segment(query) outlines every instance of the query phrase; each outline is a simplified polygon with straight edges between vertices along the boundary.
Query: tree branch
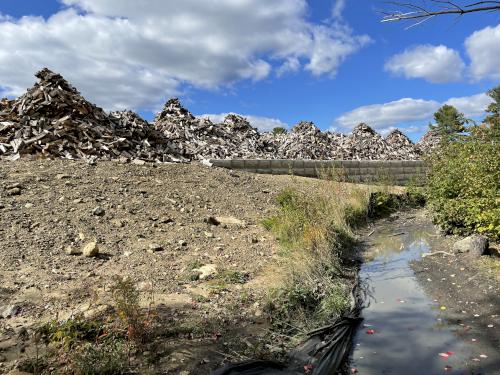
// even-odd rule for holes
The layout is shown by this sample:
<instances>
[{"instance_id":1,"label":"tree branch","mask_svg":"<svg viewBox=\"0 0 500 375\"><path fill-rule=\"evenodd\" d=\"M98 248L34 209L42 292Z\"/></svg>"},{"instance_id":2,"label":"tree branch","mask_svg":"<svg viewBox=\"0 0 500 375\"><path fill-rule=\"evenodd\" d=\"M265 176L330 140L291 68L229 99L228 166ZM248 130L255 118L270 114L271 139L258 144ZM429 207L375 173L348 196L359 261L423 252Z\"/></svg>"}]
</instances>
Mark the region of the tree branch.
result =
<instances>
[{"instance_id":1,"label":"tree branch","mask_svg":"<svg viewBox=\"0 0 500 375\"><path fill-rule=\"evenodd\" d=\"M500 1L481 1L464 5L462 6L452 1L438 0L430 0L434 3L440 4L441 5L431 10L413 3L397 2L388 2L388 4L394 5L400 8L405 8L410 11L404 12L402 11L382 12L384 15L381 22L391 22L409 20L423 20L408 27L410 28L420 24L436 16L447 15L456 15L461 16L467 14L481 12L492 12L500 10Z\"/></svg>"}]
</instances>

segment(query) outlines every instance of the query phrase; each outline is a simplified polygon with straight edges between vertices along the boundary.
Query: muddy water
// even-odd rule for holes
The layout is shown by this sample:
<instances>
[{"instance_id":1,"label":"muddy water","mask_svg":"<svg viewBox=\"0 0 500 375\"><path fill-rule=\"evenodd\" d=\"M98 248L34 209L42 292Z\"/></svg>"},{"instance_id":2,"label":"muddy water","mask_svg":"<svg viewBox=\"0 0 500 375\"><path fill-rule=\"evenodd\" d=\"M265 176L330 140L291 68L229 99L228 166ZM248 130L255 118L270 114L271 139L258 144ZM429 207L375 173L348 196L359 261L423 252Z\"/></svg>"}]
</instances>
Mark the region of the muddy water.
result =
<instances>
[{"instance_id":1,"label":"muddy water","mask_svg":"<svg viewBox=\"0 0 500 375\"><path fill-rule=\"evenodd\" d=\"M369 305L363 311L364 322L357 335L352 361L352 372L362 375L392 374L396 375L471 374L487 374L481 370L481 363L477 362L479 354L475 352L474 346L459 339L441 317L443 306L426 295L417 280L408 262L421 258L421 254L438 250L436 241L435 230L431 225L418 228L414 225L401 227L391 224L376 231L368 240L367 258L361 270L361 277L369 287Z\"/></svg>"}]
</instances>

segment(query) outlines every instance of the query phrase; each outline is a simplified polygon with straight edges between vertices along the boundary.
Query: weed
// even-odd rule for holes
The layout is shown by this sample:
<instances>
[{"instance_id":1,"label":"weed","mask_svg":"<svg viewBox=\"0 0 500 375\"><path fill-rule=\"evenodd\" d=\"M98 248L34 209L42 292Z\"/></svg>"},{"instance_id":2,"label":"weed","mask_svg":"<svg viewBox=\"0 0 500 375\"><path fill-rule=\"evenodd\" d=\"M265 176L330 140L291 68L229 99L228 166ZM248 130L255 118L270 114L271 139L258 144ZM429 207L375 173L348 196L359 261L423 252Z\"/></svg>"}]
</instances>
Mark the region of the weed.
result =
<instances>
[{"instance_id":1,"label":"weed","mask_svg":"<svg viewBox=\"0 0 500 375\"><path fill-rule=\"evenodd\" d=\"M138 344L142 344L147 336L149 326L151 322L151 316L144 316L139 303L140 294L136 287L135 283L130 279L124 279L117 277L115 279L115 283L111 288L117 313L122 322L127 326L127 338Z\"/></svg>"},{"instance_id":2,"label":"weed","mask_svg":"<svg viewBox=\"0 0 500 375\"><path fill-rule=\"evenodd\" d=\"M61 345L64 349L69 350L81 341L95 342L97 338L104 334L105 330L103 325L101 322L84 320L82 316L77 316L64 322L52 321L39 328L38 332L47 344L54 343Z\"/></svg>"},{"instance_id":3,"label":"weed","mask_svg":"<svg viewBox=\"0 0 500 375\"><path fill-rule=\"evenodd\" d=\"M127 370L127 357L123 342L113 340L104 342L98 345L86 344L82 347L78 353L73 356L73 366L76 374L81 375L118 375L125 374Z\"/></svg>"},{"instance_id":4,"label":"weed","mask_svg":"<svg viewBox=\"0 0 500 375\"><path fill-rule=\"evenodd\" d=\"M241 272L234 270L224 270L220 271L217 277L218 278L229 284L242 284L246 283L248 279L248 275L245 274Z\"/></svg>"}]
</instances>

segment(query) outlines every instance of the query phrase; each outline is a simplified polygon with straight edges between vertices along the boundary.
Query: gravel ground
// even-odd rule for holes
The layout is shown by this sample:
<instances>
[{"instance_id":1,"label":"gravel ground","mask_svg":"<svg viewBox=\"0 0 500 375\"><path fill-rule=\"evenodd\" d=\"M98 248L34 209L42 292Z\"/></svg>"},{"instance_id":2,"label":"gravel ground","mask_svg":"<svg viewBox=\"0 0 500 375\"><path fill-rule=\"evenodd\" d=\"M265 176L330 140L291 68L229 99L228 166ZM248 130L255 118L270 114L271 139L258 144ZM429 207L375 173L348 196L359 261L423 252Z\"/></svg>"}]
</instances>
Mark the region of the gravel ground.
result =
<instances>
[{"instance_id":1,"label":"gravel ground","mask_svg":"<svg viewBox=\"0 0 500 375\"><path fill-rule=\"evenodd\" d=\"M112 162L102 162L94 166L79 162L43 160L0 163L0 313L14 306L13 317L0 320L0 373L7 373L33 350L20 332L55 318L64 319L78 312L91 316L105 310L110 301L109 290L114 275L130 277L143 293L145 307L153 297L155 304L164 313L161 327L162 346L154 350L158 358L154 366L140 369L140 373L205 374L225 360L242 359L232 346L253 351L253 343L266 328L262 312L265 292L279 281L276 241L259 223L273 212L276 194L287 186L313 190L321 181L297 177L256 175L206 167L199 164L129 165ZM238 281L194 280L198 274L192 268L214 264L219 272L230 272ZM94 241L99 249L99 256L67 255L68 246L76 253ZM223 217L227 222L216 226L208 222L210 217ZM236 340L235 329L241 340Z\"/></svg>"}]
</instances>

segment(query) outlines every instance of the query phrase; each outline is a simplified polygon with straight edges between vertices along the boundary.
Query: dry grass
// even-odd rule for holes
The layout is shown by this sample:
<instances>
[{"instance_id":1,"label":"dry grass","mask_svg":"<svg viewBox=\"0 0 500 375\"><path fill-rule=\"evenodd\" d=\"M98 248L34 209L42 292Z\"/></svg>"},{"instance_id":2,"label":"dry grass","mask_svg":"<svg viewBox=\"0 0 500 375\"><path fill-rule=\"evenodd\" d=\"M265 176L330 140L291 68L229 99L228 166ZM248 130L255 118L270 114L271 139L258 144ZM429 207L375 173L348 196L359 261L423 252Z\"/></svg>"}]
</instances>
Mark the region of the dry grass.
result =
<instances>
[{"instance_id":1,"label":"dry grass","mask_svg":"<svg viewBox=\"0 0 500 375\"><path fill-rule=\"evenodd\" d=\"M392 192L388 185L368 186L337 182L333 177L338 173L328 173L327 179L313 189L306 190L286 189L277 198L279 210L276 215L264 221L264 226L273 232L282 246L281 269L285 275L283 283L270 292L269 304L270 316L277 331L285 331L287 335L296 335L326 323L346 312L350 307L350 291L357 271L349 260L353 254L355 241L355 228L364 223L367 217L370 195L376 191Z\"/></svg>"}]
</instances>

